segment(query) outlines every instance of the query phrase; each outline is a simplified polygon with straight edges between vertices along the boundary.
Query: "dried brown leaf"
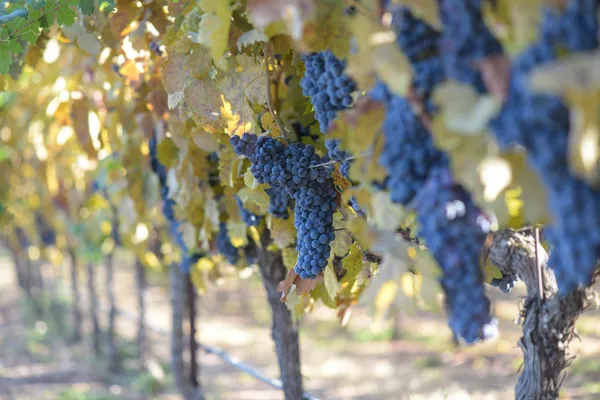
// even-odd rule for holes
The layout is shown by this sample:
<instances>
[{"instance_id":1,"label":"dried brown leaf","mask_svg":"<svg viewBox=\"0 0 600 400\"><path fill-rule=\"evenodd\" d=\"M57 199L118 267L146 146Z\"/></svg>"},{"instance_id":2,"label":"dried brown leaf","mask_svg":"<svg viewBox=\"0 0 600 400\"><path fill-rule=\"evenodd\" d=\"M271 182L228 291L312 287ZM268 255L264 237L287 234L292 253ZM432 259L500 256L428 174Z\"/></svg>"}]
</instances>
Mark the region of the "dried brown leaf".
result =
<instances>
[{"instance_id":1,"label":"dried brown leaf","mask_svg":"<svg viewBox=\"0 0 600 400\"><path fill-rule=\"evenodd\" d=\"M278 284L277 288L277 292L282 292L281 299L279 300L283 303L285 303L287 299L287 295L288 295L291 289L291 287L295 280L298 275L296 273L292 268L291 270L289 270L287 275L285 279Z\"/></svg>"},{"instance_id":2,"label":"dried brown leaf","mask_svg":"<svg viewBox=\"0 0 600 400\"><path fill-rule=\"evenodd\" d=\"M483 81L488 91L493 95L502 100L506 99L510 74L511 64L509 57L504 54L484 58L483 60L477 62L476 65L481 72Z\"/></svg>"}]
</instances>

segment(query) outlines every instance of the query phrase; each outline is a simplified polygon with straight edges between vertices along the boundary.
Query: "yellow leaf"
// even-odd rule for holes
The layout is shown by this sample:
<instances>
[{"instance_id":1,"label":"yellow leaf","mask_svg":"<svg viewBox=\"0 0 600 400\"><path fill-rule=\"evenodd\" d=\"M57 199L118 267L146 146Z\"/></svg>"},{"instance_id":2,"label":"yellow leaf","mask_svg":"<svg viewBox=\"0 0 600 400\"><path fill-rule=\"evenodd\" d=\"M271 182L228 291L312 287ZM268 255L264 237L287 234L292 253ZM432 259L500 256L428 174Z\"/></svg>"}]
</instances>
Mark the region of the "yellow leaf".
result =
<instances>
[{"instance_id":1,"label":"yellow leaf","mask_svg":"<svg viewBox=\"0 0 600 400\"><path fill-rule=\"evenodd\" d=\"M382 38L382 42L377 44L374 48L373 57L372 61L379 78L386 84L391 91L400 96L406 96L411 83L411 68L409 63L405 56L398 48L395 42L395 36L391 31L384 34L379 33ZM376 36L372 39L376 40Z\"/></svg>"},{"instance_id":2,"label":"yellow leaf","mask_svg":"<svg viewBox=\"0 0 600 400\"><path fill-rule=\"evenodd\" d=\"M246 187L252 190L254 190L261 184L256 181L256 180L249 167L244 175L244 183Z\"/></svg>"},{"instance_id":3,"label":"yellow leaf","mask_svg":"<svg viewBox=\"0 0 600 400\"><path fill-rule=\"evenodd\" d=\"M351 248L349 253L342 261L342 267L345 269L346 273L342 278L342 282L350 282L356 278L363 268L363 257L362 252L355 242Z\"/></svg>"},{"instance_id":4,"label":"yellow leaf","mask_svg":"<svg viewBox=\"0 0 600 400\"><path fill-rule=\"evenodd\" d=\"M396 299L396 295L398 291L398 284L394 280L384 282L379 289L375 298L375 305L378 315L384 314Z\"/></svg>"},{"instance_id":5,"label":"yellow leaf","mask_svg":"<svg viewBox=\"0 0 600 400\"><path fill-rule=\"evenodd\" d=\"M349 251L352 244L352 240L350 236L345 230L339 230L335 232L335 238L331 245L332 250L334 255L339 257L343 257L347 255Z\"/></svg>"},{"instance_id":6,"label":"yellow leaf","mask_svg":"<svg viewBox=\"0 0 600 400\"><path fill-rule=\"evenodd\" d=\"M157 146L157 155L159 162L168 168L176 167L178 160L178 149L172 139L168 138L164 138Z\"/></svg>"},{"instance_id":7,"label":"yellow leaf","mask_svg":"<svg viewBox=\"0 0 600 400\"><path fill-rule=\"evenodd\" d=\"M227 223L227 230L229 234L232 244L236 247L241 247L245 246L248 242L247 237L247 228L246 224L242 221L233 221L229 220Z\"/></svg>"},{"instance_id":8,"label":"yellow leaf","mask_svg":"<svg viewBox=\"0 0 600 400\"><path fill-rule=\"evenodd\" d=\"M226 186L233 186L233 167L234 161L236 157L232 147L231 146L227 146L220 152L219 156L219 178L222 184Z\"/></svg>"},{"instance_id":9,"label":"yellow leaf","mask_svg":"<svg viewBox=\"0 0 600 400\"><path fill-rule=\"evenodd\" d=\"M306 46L308 51L322 51L328 49L332 51L338 58L346 58L349 52L350 40L347 39L352 35L348 23L348 19L343 12L346 6L345 1L333 0L320 0L314 3L316 8L313 14L314 18L305 22L302 40L302 44Z\"/></svg>"},{"instance_id":10,"label":"yellow leaf","mask_svg":"<svg viewBox=\"0 0 600 400\"><path fill-rule=\"evenodd\" d=\"M296 230L292 218L289 218L285 220L269 216L271 234L273 241L278 247L282 249L287 247L295 243L296 239Z\"/></svg>"},{"instance_id":11,"label":"yellow leaf","mask_svg":"<svg viewBox=\"0 0 600 400\"><path fill-rule=\"evenodd\" d=\"M294 268L297 262L298 253L295 248L289 247L281 250L283 261L284 267L285 265L286 269L290 270Z\"/></svg>"},{"instance_id":12,"label":"yellow leaf","mask_svg":"<svg viewBox=\"0 0 600 400\"><path fill-rule=\"evenodd\" d=\"M328 296L332 301L336 296L339 289L339 285L331 260L333 258L330 258L328 265L323 272L324 276L324 283Z\"/></svg>"},{"instance_id":13,"label":"yellow leaf","mask_svg":"<svg viewBox=\"0 0 600 400\"><path fill-rule=\"evenodd\" d=\"M249 210L255 213L262 215L266 214L268 210L270 199L268 195L264 189L264 185L259 185L256 189L252 190L246 187L242 188L238 193L238 196L242 201L245 207Z\"/></svg>"},{"instance_id":14,"label":"yellow leaf","mask_svg":"<svg viewBox=\"0 0 600 400\"><path fill-rule=\"evenodd\" d=\"M201 19L199 29L199 35L203 38L202 43L211 49L211 54L215 64L222 69L227 69L227 65L223 58L224 54L228 47L229 32L231 21L231 13L229 5L229 0L199 0L198 5L204 12Z\"/></svg>"}]
</instances>

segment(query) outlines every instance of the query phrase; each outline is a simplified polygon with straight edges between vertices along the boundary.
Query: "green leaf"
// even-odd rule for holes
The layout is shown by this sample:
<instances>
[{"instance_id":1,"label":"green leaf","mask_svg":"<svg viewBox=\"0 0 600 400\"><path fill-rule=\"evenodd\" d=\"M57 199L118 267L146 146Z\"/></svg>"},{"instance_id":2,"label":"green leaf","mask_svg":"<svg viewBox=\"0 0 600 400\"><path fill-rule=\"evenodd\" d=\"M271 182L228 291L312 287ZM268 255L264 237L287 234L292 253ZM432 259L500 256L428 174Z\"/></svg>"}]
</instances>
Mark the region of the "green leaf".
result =
<instances>
[{"instance_id":1,"label":"green leaf","mask_svg":"<svg viewBox=\"0 0 600 400\"><path fill-rule=\"evenodd\" d=\"M80 0L79 3L79 8L84 15L88 16L90 15L94 12L95 8L95 0Z\"/></svg>"},{"instance_id":2,"label":"green leaf","mask_svg":"<svg viewBox=\"0 0 600 400\"><path fill-rule=\"evenodd\" d=\"M18 43L16 39L13 38L6 43L5 42L5 47L9 52L14 53L22 53L24 50L20 43Z\"/></svg>"},{"instance_id":3,"label":"green leaf","mask_svg":"<svg viewBox=\"0 0 600 400\"><path fill-rule=\"evenodd\" d=\"M40 34L39 30L40 26L40 20L39 22L40 13L37 11L32 11L30 14L31 21L23 18L18 18L11 23L11 29L14 31L19 31L21 37L29 43L31 44L35 44Z\"/></svg>"},{"instance_id":4,"label":"green leaf","mask_svg":"<svg viewBox=\"0 0 600 400\"><path fill-rule=\"evenodd\" d=\"M12 57L8 50L2 45L0 45L0 74L4 75L4 74L8 73L9 69L12 64Z\"/></svg>"},{"instance_id":5,"label":"green leaf","mask_svg":"<svg viewBox=\"0 0 600 400\"><path fill-rule=\"evenodd\" d=\"M31 17L31 11L38 11L42 9L46 4L46 0L28 0L27 3L27 7L30 12L30 18L33 19L33 17ZM84 1L86 0L81 0Z\"/></svg>"},{"instance_id":6,"label":"green leaf","mask_svg":"<svg viewBox=\"0 0 600 400\"><path fill-rule=\"evenodd\" d=\"M58 25L65 25L69 26L73 24L77 15L68 5L64 4L59 6L56 10L56 17Z\"/></svg>"}]
</instances>

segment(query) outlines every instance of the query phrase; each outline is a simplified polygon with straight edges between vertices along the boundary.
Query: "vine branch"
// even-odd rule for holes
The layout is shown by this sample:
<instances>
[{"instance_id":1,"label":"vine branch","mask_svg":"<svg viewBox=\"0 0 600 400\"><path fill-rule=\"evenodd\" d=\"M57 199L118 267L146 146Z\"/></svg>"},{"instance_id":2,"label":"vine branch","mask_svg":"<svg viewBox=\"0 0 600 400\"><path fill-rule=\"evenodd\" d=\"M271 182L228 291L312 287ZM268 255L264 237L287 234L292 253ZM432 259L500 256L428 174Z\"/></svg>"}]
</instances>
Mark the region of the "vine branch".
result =
<instances>
[{"instance_id":1,"label":"vine branch","mask_svg":"<svg viewBox=\"0 0 600 400\"><path fill-rule=\"evenodd\" d=\"M526 283L527 293L521 312L521 318L523 333L519 343L524 355L524 364L515 389L515 395L518 400L538 400L557 399L565 376L564 370L570 363L573 357L568 354L568 345L576 335L575 330L575 322L582 313L592 308L597 301L593 289L580 287L567 296L559 295L554 272L548 266L548 255L535 239L535 231L533 235L510 229L495 234L487 255L488 259L506 274L517 275ZM591 285L599 280L600 270L597 270Z\"/></svg>"},{"instance_id":2,"label":"vine branch","mask_svg":"<svg viewBox=\"0 0 600 400\"><path fill-rule=\"evenodd\" d=\"M281 132L286 138L289 142L298 142L298 138L296 134L293 130L287 128L284 123L276 109L273 100L271 90L271 75L269 69L269 62L271 54L271 43L267 42L264 47L264 56L265 72L267 87L267 105L269 110Z\"/></svg>"},{"instance_id":3,"label":"vine branch","mask_svg":"<svg viewBox=\"0 0 600 400\"><path fill-rule=\"evenodd\" d=\"M0 41L4 41L10 38L11 35L16 35L20 33L23 29L29 26L38 21L49 14L61 8L67 4L70 0L64 0L48 10L44 9L44 10L37 19L32 20L17 29L10 34L1 38L0 37ZM5 21L0 22L8 22L13 19L19 17L23 17L20 15L16 15ZM16 13L16 11L6 16L3 17L8 17Z\"/></svg>"}]
</instances>

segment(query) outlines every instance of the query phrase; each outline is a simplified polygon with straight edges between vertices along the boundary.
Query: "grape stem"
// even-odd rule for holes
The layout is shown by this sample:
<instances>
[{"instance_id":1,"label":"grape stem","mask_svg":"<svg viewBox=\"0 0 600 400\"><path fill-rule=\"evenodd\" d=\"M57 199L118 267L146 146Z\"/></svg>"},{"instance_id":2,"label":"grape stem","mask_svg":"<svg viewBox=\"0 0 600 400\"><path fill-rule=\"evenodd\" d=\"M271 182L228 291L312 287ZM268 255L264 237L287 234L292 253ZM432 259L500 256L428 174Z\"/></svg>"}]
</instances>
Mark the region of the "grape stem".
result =
<instances>
[{"instance_id":1,"label":"grape stem","mask_svg":"<svg viewBox=\"0 0 600 400\"><path fill-rule=\"evenodd\" d=\"M269 68L269 62L271 55L271 43L270 41L265 44L263 51L264 55L265 73L266 77L267 89L267 106L282 134L290 142L298 142L299 140L297 134L292 129L288 129L281 118L274 106L271 90L271 74Z\"/></svg>"}]
</instances>

